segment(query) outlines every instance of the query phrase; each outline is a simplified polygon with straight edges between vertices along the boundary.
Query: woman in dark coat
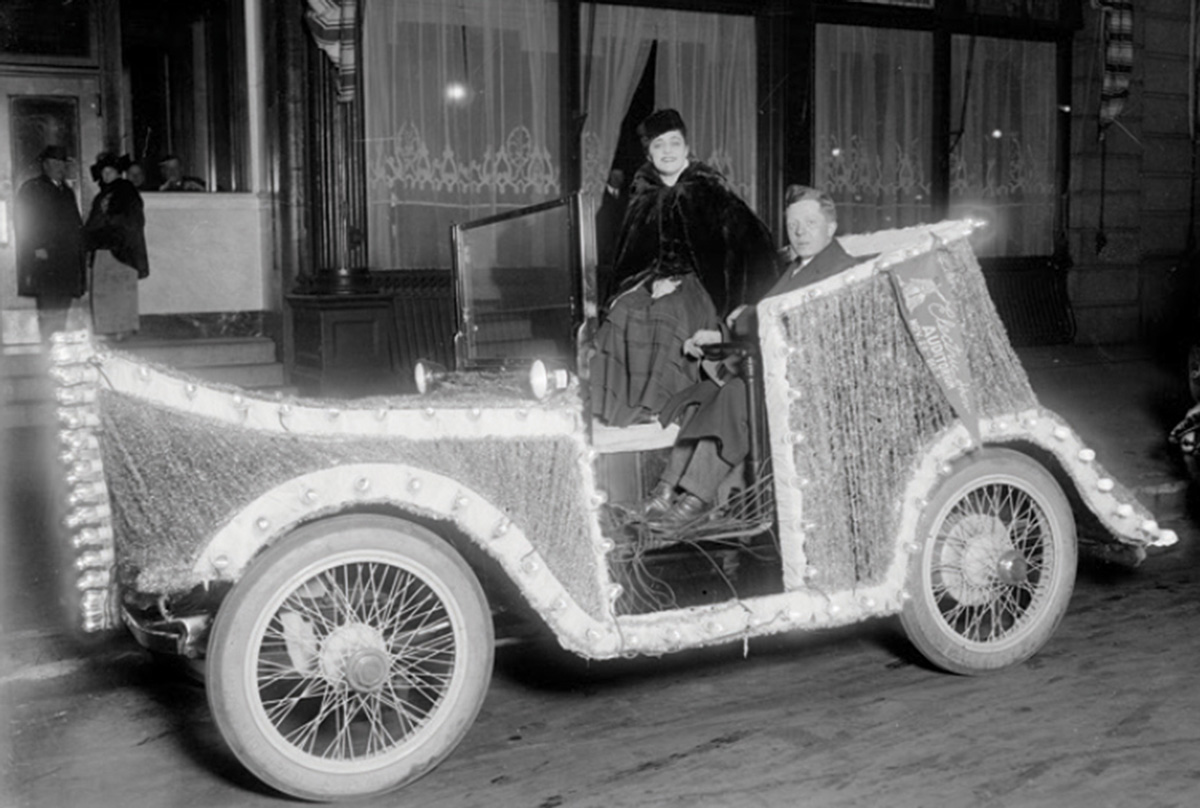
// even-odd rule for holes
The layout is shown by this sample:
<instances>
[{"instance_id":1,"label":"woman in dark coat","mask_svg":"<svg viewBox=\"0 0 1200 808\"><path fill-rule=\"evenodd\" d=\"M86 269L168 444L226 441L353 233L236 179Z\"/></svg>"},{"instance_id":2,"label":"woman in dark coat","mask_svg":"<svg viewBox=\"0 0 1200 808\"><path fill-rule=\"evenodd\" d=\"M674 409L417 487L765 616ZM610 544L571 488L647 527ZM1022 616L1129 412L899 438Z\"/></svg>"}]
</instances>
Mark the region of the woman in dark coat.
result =
<instances>
[{"instance_id":1,"label":"woman in dark coat","mask_svg":"<svg viewBox=\"0 0 1200 808\"><path fill-rule=\"evenodd\" d=\"M596 338L596 353L591 362L592 414L613 427L651 420L674 394L699 379L699 362L684 355L683 344L699 330L717 330L740 306L758 299L773 283L778 275L777 255L768 229L743 202L720 173L689 156L686 127L676 110L657 110L638 129L649 159L634 176L614 270L615 290Z\"/></svg>"},{"instance_id":2,"label":"woman in dark coat","mask_svg":"<svg viewBox=\"0 0 1200 808\"><path fill-rule=\"evenodd\" d=\"M100 184L100 191L93 201L91 211L84 228L87 249L91 252L91 295L94 331L98 334L110 334L121 340L139 328L137 281L149 275L148 257L144 235L145 218L142 198L136 187L121 175L131 164L129 157L105 152L100 154L91 169L92 178Z\"/></svg>"}]
</instances>

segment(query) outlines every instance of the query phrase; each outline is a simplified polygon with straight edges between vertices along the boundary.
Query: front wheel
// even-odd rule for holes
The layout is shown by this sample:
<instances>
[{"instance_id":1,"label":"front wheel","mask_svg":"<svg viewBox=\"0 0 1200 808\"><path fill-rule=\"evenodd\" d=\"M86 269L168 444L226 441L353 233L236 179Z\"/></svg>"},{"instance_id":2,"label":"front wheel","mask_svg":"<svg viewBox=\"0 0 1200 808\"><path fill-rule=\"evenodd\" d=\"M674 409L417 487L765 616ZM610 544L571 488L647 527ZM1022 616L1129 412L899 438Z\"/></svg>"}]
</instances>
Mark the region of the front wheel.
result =
<instances>
[{"instance_id":1,"label":"front wheel","mask_svg":"<svg viewBox=\"0 0 1200 808\"><path fill-rule=\"evenodd\" d=\"M1045 469L1026 455L1007 449L987 448L964 458L935 492L918 521L918 551L910 556L908 576L910 594L900 618L910 639L931 662L949 671L965 674L984 673L1020 662L1034 655L1050 638L1066 610L1074 583L1077 558L1074 517L1061 487Z\"/></svg>"},{"instance_id":2,"label":"front wheel","mask_svg":"<svg viewBox=\"0 0 1200 808\"><path fill-rule=\"evenodd\" d=\"M258 558L218 609L209 645L208 698L218 728L237 757L262 781L294 797L322 801L347 799L382 793L400 787L432 769L457 746L477 716L489 683L493 661L493 630L486 599L476 577L455 550L428 530L401 520L375 515L350 515L304 525Z\"/></svg>"}]
</instances>

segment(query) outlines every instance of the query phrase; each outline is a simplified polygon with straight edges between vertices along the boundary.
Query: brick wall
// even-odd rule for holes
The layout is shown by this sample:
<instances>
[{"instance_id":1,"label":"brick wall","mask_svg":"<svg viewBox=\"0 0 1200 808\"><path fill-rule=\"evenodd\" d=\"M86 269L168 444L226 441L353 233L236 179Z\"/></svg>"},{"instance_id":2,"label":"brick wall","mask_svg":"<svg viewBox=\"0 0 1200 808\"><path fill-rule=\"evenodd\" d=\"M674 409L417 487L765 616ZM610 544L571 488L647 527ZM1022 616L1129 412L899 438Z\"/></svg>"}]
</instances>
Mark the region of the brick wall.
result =
<instances>
[{"instance_id":1,"label":"brick wall","mask_svg":"<svg viewBox=\"0 0 1200 808\"><path fill-rule=\"evenodd\" d=\"M1077 321L1077 343L1177 342L1195 313L1192 272L1186 250L1193 166L1191 138L1188 129L1188 4L1177 0L1139 0L1134 11L1134 63L1130 96L1120 117L1107 131L1107 154L1102 195L1102 163L1097 114L1103 70L1100 12L1084 4L1085 26L1076 37L1074 49L1069 237L1073 269L1069 278L1069 290ZM1096 248L1102 213L1106 247Z\"/></svg>"}]
</instances>

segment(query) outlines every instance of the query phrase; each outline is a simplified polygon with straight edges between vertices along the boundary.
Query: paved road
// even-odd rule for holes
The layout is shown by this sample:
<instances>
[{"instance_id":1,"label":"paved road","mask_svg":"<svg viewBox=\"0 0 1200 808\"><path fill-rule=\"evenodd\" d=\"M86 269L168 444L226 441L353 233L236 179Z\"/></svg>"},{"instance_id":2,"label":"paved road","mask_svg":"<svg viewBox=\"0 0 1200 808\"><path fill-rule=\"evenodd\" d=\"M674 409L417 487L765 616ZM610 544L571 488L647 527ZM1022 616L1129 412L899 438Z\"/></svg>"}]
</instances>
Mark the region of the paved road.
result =
<instances>
[{"instance_id":1,"label":"paved road","mask_svg":"<svg viewBox=\"0 0 1200 808\"><path fill-rule=\"evenodd\" d=\"M1180 521L1181 545L1132 572L1084 566L1068 616L1049 645L1030 662L995 676L970 678L941 674L924 666L889 619L831 632L755 641L746 649L736 646L663 658L587 664L552 648L525 645L503 649L485 708L465 742L442 766L398 795L365 803L374 806L468 807L817 806L1193 806L1200 801L1200 694L1194 684L1200 651L1193 634L1200 615L1200 564L1195 527ZM30 808L127 808L259 806L282 804L234 763L217 735L201 688L182 674L162 669L129 641L117 641L88 659L50 652L6 682L12 704L14 805Z\"/></svg>"},{"instance_id":2,"label":"paved road","mask_svg":"<svg viewBox=\"0 0 1200 808\"><path fill-rule=\"evenodd\" d=\"M422 808L720 806L1038 806L1108 808L1200 805L1200 696L1195 685L1200 649L1193 636L1200 611L1200 532L1181 508L1163 519L1182 539L1171 551L1156 551L1138 571L1085 564L1067 618L1047 647L1032 661L997 675L975 678L949 676L924 666L892 620L665 657L589 664L548 646L526 645L501 649L493 685L480 717L462 745L441 767L397 795L363 803L372 806L412 805ZM10 731L2 740L7 777L0 805L24 808L129 808L287 805L240 768L218 737L201 688L181 672L163 667L122 635L85 654L52 632L54 604L29 595L53 587L37 537L55 518L35 480L39 455L23 445L21 471L7 481L22 515L5 534L6 569L0 683ZM1140 454L1158 438L1143 432L1172 414L1105 401L1081 412L1102 448L1126 456L1118 464L1150 486L1163 484ZM1050 365L1044 370L1046 398L1056 383L1085 386L1098 374ZM1096 408L1115 408L1112 416L1137 427L1113 435ZM1171 382L1139 365L1147 391ZM1130 379L1133 367L1101 370L1112 378Z\"/></svg>"}]
</instances>

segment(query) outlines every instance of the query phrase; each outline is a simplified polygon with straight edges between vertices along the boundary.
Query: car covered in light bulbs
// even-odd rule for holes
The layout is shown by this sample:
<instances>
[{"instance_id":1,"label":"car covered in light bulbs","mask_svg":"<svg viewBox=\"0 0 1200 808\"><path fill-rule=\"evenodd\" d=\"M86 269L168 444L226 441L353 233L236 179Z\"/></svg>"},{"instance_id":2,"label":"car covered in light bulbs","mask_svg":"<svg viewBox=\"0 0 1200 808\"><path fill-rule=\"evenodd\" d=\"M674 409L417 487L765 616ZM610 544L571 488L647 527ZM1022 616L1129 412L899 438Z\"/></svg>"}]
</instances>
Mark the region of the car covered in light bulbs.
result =
<instances>
[{"instance_id":1,"label":"car covered in light bulbs","mask_svg":"<svg viewBox=\"0 0 1200 808\"><path fill-rule=\"evenodd\" d=\"M971 244L975 221L955 221L841 238L859 264L828 280L761 302L759 344L741 352L761 383L751 384L755 450L716 509L665 533L636 513L677 430L648 423L614 430L590 419L586 371L597 315L589 213L574 196L455 227L456 344L453 362L419 364L418 392L342 400L270 395L207 382L96 343L85 332L59 334L52 350L71 509L67 519L76 556L80 627L91 632L128 628L146 647L187 656L202 671L216 725L236 756L262 781L296 798L331 801L387 792L433 770L470 730L488 688L500 615L530 618L572 653L595 660L670 652L898 615L914 645L938 667L964 675L998 670L1028 659L1048 641L1067 608L1080 549L1136 565L1150 547L1174 542L1063 419L1039 404L991 302Z\"/></svg>"}]
</instances>

